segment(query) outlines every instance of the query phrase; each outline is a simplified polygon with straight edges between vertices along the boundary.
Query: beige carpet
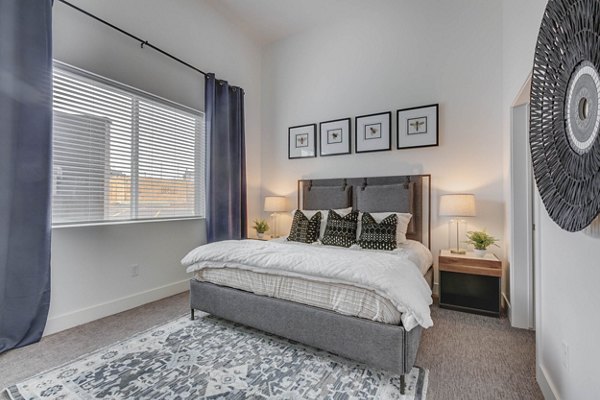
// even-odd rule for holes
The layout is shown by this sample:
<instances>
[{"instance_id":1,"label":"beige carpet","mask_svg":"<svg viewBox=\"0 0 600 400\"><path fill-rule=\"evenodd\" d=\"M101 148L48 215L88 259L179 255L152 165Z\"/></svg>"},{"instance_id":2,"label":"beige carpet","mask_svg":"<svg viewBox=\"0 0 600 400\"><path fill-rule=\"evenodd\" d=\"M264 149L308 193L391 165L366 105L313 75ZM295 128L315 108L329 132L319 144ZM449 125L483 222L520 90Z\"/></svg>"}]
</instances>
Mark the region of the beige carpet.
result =
<instances>
[{"instance_id":1,"label":"beige carpet","mask_svg":"<svg viewBox=\"0 0 600 400\"><path fill-rule=\"evenodd\" d=\"M511 328L507 318L500 319L470 314L432 307L434 326L424 332L417 359L417 365L430 369L428 395L427 400L498 399L544 399L535 379L535 332Z\"/></svg>"},{"instance_id":2,"label":"beige carpet","mask_svg":"<svg viewBox=\"0 0 600 400\"><path fill-rule=\"evenodd\" d=\"M417 364L430 370L427 400L508 399L543 399L535 380L535 351L534 332L511 329L506 319L501 320L445 310L434 307L432 313L435 326L424 333L418 357ZM0 389L47 369L57 366L98 348L117 342L146 329L166 322L188 311L188 294L181 294L113 316L46 337L39 343L0 355Z\"/></svg>"}]
</instances>

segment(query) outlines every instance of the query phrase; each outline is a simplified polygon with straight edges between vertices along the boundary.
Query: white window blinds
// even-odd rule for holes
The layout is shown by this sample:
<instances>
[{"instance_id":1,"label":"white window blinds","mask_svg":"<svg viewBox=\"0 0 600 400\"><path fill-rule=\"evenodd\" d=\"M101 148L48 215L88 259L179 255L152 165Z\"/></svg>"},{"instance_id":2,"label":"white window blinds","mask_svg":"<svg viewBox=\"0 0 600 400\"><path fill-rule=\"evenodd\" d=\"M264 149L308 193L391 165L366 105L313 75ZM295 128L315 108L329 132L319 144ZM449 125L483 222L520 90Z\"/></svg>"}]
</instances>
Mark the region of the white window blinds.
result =
<instances>
[{"instance_id":1,"label":"white window blinds","mask_svg":"<svg viewBox=\"0 0 600 400\"><path fill-rule=\"evenodd\" d=\"M54 67L53 188L53 225L148 219L193 217L204 216L204 117L202 113L57 62Z\"/></svg>"}]
</instances>

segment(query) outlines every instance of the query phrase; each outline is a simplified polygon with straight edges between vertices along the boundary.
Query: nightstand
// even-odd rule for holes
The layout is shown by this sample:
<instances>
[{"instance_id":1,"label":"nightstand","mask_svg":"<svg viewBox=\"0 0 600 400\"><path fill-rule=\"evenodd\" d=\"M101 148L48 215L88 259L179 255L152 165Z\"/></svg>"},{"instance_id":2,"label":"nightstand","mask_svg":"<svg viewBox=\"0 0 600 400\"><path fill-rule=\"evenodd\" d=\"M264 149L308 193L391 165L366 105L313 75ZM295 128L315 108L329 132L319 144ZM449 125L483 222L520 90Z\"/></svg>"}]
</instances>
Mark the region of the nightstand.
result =
<instances>
[{"instance_id":1,"label":"nightstand","mask_svg":"<svg viewBox=\"0 0 600 400\"><path fill-rule=\"evenodd\" d=\"M440 276L440 307L479 314L499 317L501 312L501 293L502 263L494 254L488 253L483 257L476 257L474 253L454 254L447 250L441 250L438 261Z\"/></svg>"}]
</instances>

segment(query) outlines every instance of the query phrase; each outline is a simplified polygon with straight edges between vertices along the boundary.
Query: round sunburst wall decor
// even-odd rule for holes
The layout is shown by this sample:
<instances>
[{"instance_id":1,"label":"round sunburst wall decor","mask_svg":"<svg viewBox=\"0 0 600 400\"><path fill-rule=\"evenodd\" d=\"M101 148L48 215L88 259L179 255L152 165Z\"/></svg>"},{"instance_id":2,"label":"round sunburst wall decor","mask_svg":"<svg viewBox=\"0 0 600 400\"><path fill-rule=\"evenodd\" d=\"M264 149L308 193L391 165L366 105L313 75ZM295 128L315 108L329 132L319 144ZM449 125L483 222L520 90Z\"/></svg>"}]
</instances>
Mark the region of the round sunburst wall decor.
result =
<instances>
[{"instance_id":1,"label":"round sunburst wall decor","mask_svg":"<svg viewBox=\"0 0 600 400\"><path fill-rule=\"evenodd\" d=\"M544 205L552 219L563 229L571 232L584 230L600 213L600 92L600 0L549 0L541 25L536 46L532 79L530 122L530 148L535 178Z\"/></svg>"}]
</instances>

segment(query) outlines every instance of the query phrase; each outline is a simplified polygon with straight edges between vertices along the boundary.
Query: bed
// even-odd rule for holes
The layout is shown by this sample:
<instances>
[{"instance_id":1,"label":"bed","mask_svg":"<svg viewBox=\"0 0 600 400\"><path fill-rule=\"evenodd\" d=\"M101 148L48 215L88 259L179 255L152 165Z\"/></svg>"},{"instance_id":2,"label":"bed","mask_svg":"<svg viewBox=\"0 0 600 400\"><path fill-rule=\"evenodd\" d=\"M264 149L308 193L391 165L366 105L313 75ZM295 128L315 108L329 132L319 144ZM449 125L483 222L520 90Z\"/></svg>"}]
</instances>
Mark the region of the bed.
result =
<instances>
[{"instance_id":1,"label":"bed","mask_svg":"<svg viewBox=\"0 0 600 400\"><path fill-rule=\"evenodd\" d=\"M353 209L370 212L400 212L413 214L406 233L407 244L393 252L350 249L335 249L328 246L296 244L282 240L263 242L248 240L235 242L229 241L194 249L182 262L195 275L190 281L192 319L195 309L277 335L404 376L414 365L422 330L431 325L429 310L433 277L432 258L428 250L430 239L430 175L406 176L334 179L308 179L298 181L298 206L303 210Z\"/></svg>"}]
</instances>

